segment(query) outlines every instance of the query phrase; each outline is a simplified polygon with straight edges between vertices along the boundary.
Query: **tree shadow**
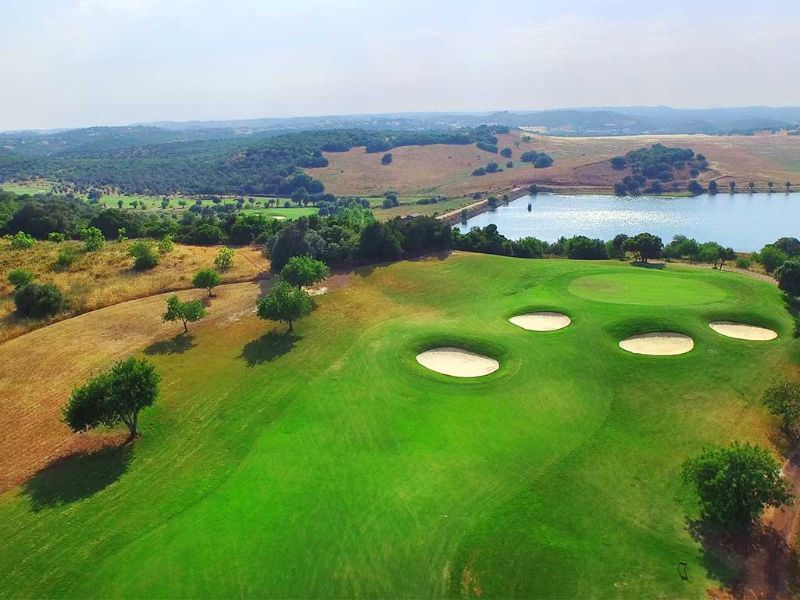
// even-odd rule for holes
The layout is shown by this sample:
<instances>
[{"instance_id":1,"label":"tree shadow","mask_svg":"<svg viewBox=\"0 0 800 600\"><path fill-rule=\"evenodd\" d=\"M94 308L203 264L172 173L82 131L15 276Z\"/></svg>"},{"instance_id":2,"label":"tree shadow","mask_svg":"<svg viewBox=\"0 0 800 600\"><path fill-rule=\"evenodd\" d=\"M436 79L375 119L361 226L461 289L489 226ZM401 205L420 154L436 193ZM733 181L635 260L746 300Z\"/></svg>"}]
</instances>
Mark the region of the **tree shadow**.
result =
<instances>
[{"instance_id":1,"label":"tree shadow","mask_svg":"<svg viewBox=\"0 0 800 600\"><path fill-rule=\"evenodd\" d=\"M252 367L275 359L290 351L302 337L293 332L278 332L273 330L263 335L259 338L248 343L244 346L240 357L244 359L248 366Z\"/></svg>"},{"instance_id":2,"label":"tree shadow","mask_svg":"<svg viewBox=\"0 0 800 600\"><path fill-rule=\"evenodd\" d=\"M634 267L656 270L662 270L666 268L666 263L661 262L659 263L655 263L647 262L647 263L639 261L630 261L629 264Z\"/></svg>"},{"instance_id":3,"label":"tree shadow","mask_svg":"<svg viewBox=\"0 0 800 600\"><path fill-rule=\"evenodd\" d=\"M113 446L90 452L82 452L57 459L36 473L33 477L23 484L23 494L29 497L32 510L36 512L87 498L102 490L120 478L127 470L133 457L133 446L129 443L117 446Z\"/></svg>"},{"instance_id":4,"label":"tree shadow","mask_svg":"<svg viewBox=\"0 0 800 600\"><path fill-rule=\"evenodd\" d=\"M687 529L694 540L701 544L700 559L709 576L721 582L731 593L734 598L759 597L783 597L788 589L798 586L797 554L775 528L762 524L732 532L724 531L714 525L703 520L687 520ZM753 577L754 572L760 576Z\"/></svg>"},{"instance_id":5,"label":"tree shadow","mask_svg":"<svg viewBox=\"0 0 800 600\"><path fill-rule=\"evenodd\" d=\"M194 334L183 332L170 339L153 343L144 350L145 354L150 355L159 355L182 354L196 346L194 339Z\"/></svg>"}]
</instances>

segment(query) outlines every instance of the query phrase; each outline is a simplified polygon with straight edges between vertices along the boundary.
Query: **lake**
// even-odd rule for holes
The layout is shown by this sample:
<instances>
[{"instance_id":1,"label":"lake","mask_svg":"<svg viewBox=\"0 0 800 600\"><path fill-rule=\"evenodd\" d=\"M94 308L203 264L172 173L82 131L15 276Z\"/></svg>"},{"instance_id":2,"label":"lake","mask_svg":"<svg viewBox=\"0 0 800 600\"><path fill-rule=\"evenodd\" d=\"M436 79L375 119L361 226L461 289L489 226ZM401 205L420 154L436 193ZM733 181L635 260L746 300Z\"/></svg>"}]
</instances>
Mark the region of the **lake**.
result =
<instances>
[{"instance_id":1,"label":"lake","mask_svg":"<svg viewBox=\"0 0 800 600\"><path fill-rule=\"evenodd\" d=\"M754 251L781 237L800 237L800 193L775 192L704 195L687 198L671 198L647 196L622 198L611 195L580 195L540 194L534 197L525 196L468 220L466 226L458 225L463 232L475 226L496 225L500 233L511 239L533 236L551 242L562 236L582 235L607 240L619 233L634 234L646 231L660 236L666 244L677 233L702 241L715 241L739 251ZM533 209L527 211L530 202Z\"/></svg>"}]
</instances>

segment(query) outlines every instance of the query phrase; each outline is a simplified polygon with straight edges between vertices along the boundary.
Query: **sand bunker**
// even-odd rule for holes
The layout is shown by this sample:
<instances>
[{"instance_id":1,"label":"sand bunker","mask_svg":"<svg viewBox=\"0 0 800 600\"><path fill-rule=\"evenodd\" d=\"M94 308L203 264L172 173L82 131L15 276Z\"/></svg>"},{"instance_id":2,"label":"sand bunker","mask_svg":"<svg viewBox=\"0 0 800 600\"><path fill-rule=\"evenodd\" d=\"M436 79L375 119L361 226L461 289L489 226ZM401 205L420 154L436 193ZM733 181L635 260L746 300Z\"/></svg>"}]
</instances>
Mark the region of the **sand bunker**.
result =
<instances>
[{"instance_id":1,"label":"sand bunker","mask_svg":"<svg viewBox=\"0 0 800 600\"><path fill-rule=\"evenodd\" d=\"M722 335L733 338L751 341L765 341L772 340L778 337L775 331L765 328L744 324L726 321L716 321L709 324L713 330Z\"/></svg>"},{"instance_id":2,"label":"sand bunker","mask_svg":"<svg viewBox=\"0 0 800 600\"><path fill-rule=\"evenodd\" d=\"M509 319L511 323L529 331L537 331L542 332L559 330L566 327L571 324L570 318L562 313L542 311L515 316Z\"/></svg>"},{"instance_id":3,"label":"sand bunker","mask_svg":"<svg viewBox=\"0 0 800 600\"><path fill-rule=\"evenodd\" d=\"M683 354L692 350L694 343L691 337L683 334L670 332L655 332L635 335L620 341L619 346L626 351L637 354L653 355L662 356Z\"/></svg>"},{"instance_id":4,"label":"sand bunker","mask_svg":"<svg viewBox=\"0 0 800 600\"><path fill-rule=\"evenodd\" d=\"M424 351L416 356L417 362L423 366L436 372L455 377L478 377L487 375L498 370L500 365L495 359L454 347L440 347Z\"/></svg>"}]
</instances>

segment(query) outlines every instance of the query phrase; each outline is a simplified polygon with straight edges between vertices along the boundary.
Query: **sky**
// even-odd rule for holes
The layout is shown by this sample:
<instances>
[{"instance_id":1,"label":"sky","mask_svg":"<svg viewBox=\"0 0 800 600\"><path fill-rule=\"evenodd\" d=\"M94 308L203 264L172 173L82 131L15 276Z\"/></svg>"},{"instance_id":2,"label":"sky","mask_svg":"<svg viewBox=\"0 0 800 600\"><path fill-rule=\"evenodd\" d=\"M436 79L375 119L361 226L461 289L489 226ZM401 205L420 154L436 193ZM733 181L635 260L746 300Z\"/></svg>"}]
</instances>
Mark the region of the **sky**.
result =
<instances>
[{"instance_id":1,"label":"sky","mask_svg":"<svg viewBox=\"0 0 800 600\"><path fill-rule=\"evenodd\" d=\"M571 107L643 105L702 107L800 104L800 2L796 0L594 0L550 1L395 0L0 0L0 130L76 127L150 122L420 111L532 110Z\"/></svg>"}]
</instances>

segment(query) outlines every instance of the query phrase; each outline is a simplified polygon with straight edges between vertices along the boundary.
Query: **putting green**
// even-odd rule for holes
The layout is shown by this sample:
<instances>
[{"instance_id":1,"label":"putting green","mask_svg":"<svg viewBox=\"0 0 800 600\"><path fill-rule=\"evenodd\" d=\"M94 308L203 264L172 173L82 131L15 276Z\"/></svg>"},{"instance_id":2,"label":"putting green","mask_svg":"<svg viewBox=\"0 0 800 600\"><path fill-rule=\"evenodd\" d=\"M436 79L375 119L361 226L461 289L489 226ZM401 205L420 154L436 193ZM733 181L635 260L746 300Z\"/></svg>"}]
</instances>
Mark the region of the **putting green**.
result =
<instances>
[{"instance_id":1,"label":"putting green","mask_svg":"<svg viewBox=\"0 0 800 600\"><path fill-rule=\"evenodd\" d=\"M714 284L686 275L677 276L664 272L652 272L640 270L632 270L628 272L586 276L577 278L570 283L568 289L572 295L595 301L608 303L650 305L654 306L703 304L722 300L725 296L725 291Z\"/></svg>"},{"instance_id":2,"label":"putting green","mask_svg":"<svg viewBox=\"0 0 800 600\"><path fill-rule=\"evenodd\" d=\"M757 401L774 372L789 369L799 350L778 287L736 274L696 270L654 273L615 262L527 260L472 254L367 267L317 298L318 310L295 324L294 333L247 313L235 321L194 323L190 344L176 352L148 354L163 380L161 398L141 415L142 437L135 444L89 457L68 459L0 498L0 598L397 598L623 598L702 598L720 575L736 576L734 563L720 570L690 535L686 519L698 517L696 500L680 479L681 463L706 446L740 440L769 445L772 422ZM456 345L495 359L502 365L496 374L463 380L426 371L415 362L421 349ZM689 303L716 297L715 311L773 324L779 338L767 344L731 343L709 328L708 306ZM702 349L664 360L620 351L619 340L645 331L682 331ZM593 301L567 291L572 280L636 284L636 298L661 301L647 306ZM574 323L556 334L531 334L509 324L506 317L550 308L575 317ZM73 371L76 385L86 377L82 342L78 339L62 368ZM59 323L38 331L39 345L57 347ZM79 317L87 329L107 326L104 310ZM25 367L29 358L0 347L0 359ZM687 562L688 581L675 572L678 561ZM226 301L222 292L212 300L211 311ZM142 321L159 317L143 310Z\"/></svg>"}]
</instances>

